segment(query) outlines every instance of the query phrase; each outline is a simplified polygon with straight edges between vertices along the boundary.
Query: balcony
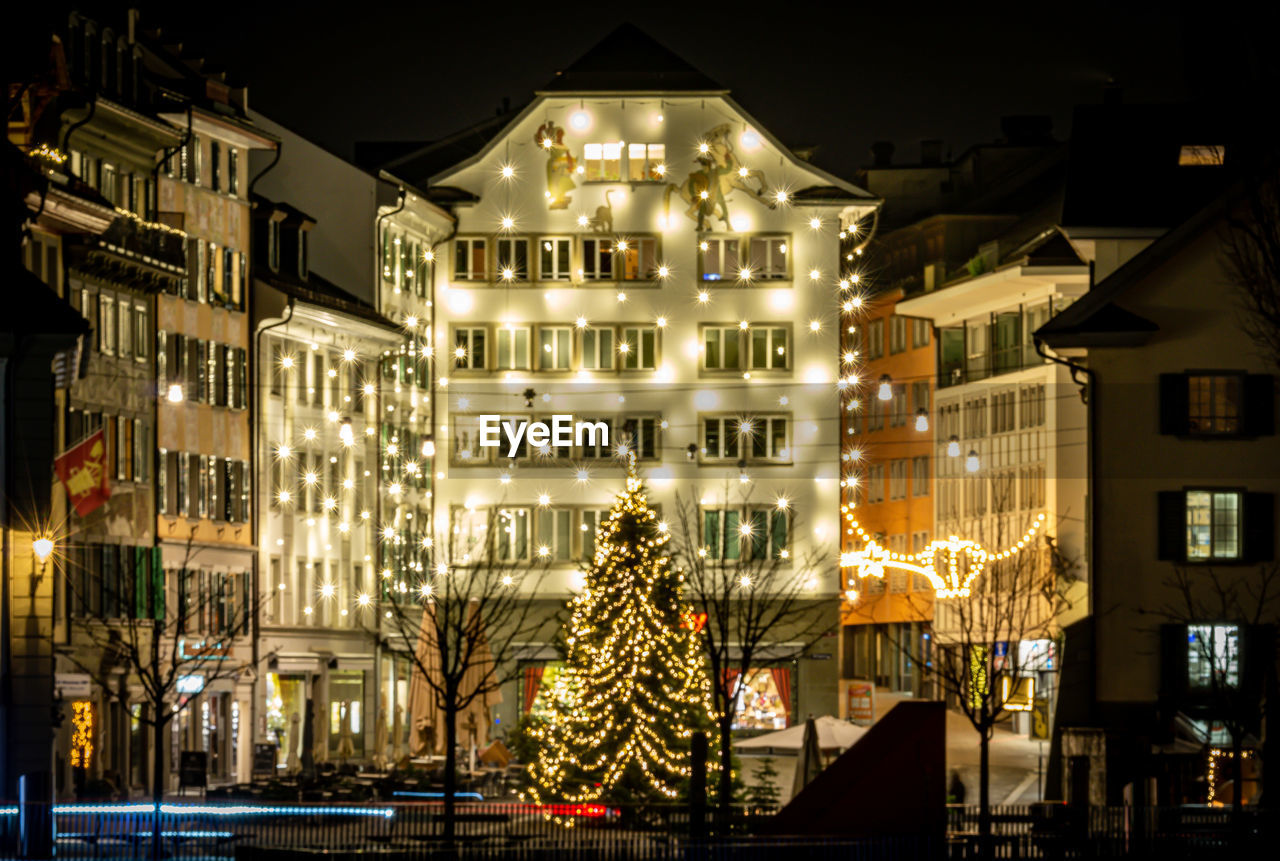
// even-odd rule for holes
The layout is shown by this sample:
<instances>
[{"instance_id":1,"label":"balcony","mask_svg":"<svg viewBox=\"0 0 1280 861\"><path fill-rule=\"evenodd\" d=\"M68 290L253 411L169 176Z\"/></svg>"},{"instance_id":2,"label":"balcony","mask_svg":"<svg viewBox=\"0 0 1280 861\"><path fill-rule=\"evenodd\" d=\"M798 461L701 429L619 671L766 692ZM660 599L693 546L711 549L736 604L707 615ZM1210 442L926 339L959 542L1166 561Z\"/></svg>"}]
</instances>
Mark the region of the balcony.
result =
<instances>
[{"instance_id":1,"label":"balcony","mask_svg":"<svg viewBox=\"0 0 1280 861\"><path fill-rule=\"evenodd\" d=\"M100 238L100 243L144 263L184 271L186 266L185 233L165 225L147 222L128 214L119 214Z\"/></svg>"}]
</instances>

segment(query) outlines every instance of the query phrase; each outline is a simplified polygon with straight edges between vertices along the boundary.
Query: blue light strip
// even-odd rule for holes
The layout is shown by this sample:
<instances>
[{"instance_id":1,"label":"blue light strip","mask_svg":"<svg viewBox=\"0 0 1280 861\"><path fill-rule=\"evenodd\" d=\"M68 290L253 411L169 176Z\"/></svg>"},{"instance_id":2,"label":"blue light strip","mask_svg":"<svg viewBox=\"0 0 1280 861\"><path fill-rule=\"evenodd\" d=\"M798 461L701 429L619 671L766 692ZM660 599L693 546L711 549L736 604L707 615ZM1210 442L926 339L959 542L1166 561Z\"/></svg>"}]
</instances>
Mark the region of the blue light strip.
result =
<instances>
[{"instance_id":1,"label":"blue light strip","mask_svg":"<svg viewBox=\"0 0 1280 861\"><path fill-rule=\"evenodd\" d=\"M430 798L443 799L446 793L440 792L396 791L391 794L395 797ZM454 792L454 798L468 798L483 802L484 798L480 793L472 792Z\"/></svg>"},{"instance_id":2,"label":"blue light strip","mask_svg":"<svg viewBox=\"0 0 1280 861\"><path fill-rule=\"evenodd\" d=\"M231 838L235 836L235 832L227 831L196 831L161 831L162 838L216 838L220 839ZM134 837L151 837L152 831L139 831L126 834L116 835L89 832L83 833L68 833L58 832L58 840L83 839L87 838L104 839Z\"/></svg>"},{"instance_id":3,"label":"blue light strip","mask_svg":"<svg viewBox=\"0 0 1280 861\"><path fill-rule=\"evenodd\" d=\"M161 803L160 813L173 816L196 815L220 817L232 817L266 815L279 816L348 816L393 818L395 809L375 807L331 807L321 806L311 807L289 806L209 805ZM155 814L155 803L137 803L117 802L113 803L83 803L55 804L53 810L56 815L96 814ZM14 815L18 813L18 807L0 808L0 814Z\"/></svg>"}]
</instances>

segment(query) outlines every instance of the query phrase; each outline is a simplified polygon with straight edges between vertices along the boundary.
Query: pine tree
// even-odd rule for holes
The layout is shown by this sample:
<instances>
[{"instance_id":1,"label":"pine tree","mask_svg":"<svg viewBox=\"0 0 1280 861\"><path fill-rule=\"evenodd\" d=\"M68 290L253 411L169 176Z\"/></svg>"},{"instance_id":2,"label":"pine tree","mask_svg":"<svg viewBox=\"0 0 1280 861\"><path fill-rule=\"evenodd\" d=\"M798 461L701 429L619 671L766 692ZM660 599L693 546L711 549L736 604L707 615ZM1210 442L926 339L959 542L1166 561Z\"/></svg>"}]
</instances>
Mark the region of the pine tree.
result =
<instances>
[{"instance_id":1,"label":"pine tree","mask_svg":"<svg viewBox=\"0 0 1280 861\"><path fill-rule=\"evenodd\" d=\"M626 492L620 495L597 533L595 554L582 592L573 599L565 632L566 667L557 680L547 721L533 732L540 745L538 757L530 766L531 795L536 802L633 801L676 798L688 775L691 732L710 726L709 688L697 637L689 624L689 610L682 597L682 578L668 554L669 530L648 505L643 486L635 471L634 455L628 454Z\"/></svg>"}]
</instances>

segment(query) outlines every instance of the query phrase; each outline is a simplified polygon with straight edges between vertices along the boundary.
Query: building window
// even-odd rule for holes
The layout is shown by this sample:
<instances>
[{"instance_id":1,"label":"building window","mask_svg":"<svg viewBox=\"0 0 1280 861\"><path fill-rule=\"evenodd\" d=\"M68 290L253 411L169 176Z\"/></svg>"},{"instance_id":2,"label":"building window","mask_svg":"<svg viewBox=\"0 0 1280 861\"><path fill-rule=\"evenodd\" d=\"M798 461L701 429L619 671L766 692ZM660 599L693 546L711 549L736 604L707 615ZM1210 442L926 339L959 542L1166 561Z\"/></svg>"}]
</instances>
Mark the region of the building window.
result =
<instances>
[{"instance_id":1,"label":"building window","mask_svg":"<svg viewBox=\"0 0 1280 861\"><path fill-rule=\"evenodd\" d=\"M705 459L719 459L736 460L739 456L739 420L735 418L705 418L703 424L703 437L702 454Z\"/></svg>"},{"instance_id":2,"label":"building window","mask_svg":"<svg viewBox=\"0 0 1280 861\"><path fill-rule=\"evenodd\" d=\"M789 419L784 416L767 416L754 415L743 417L726 417L704 418L702 456L708 460L736 460L743 458L758 462L784 462L790 460L789 437Z\"/></svg>"},{"instance_id":3,"label":"building window","mask_svg":"<svg viewBox=\"0 0 1280 861\"><path fill-rule=\"evenodd\" d=\"M656 276L658 265L658 240L653 237L632 237L617 240L614 247L618 260L616 265L619 279L631 281L652 279Z\"/></svg>"},{"instance_id":4,"label":"building window","mask_svg":"<svg viewBox=\"0 0 1280 861\"><path fill-rule=\"evenodd\" d=\"M784 667L749 669L737 686L733 706L732 729L767 730L784 730L794 722L789 718L792 710L791 696L792 684L791 669Z\"/></svg>"},{"instance_id":5,"label":"building window","mask_svg":"<svg viewBox=\"0 0 1280 861\"><path fill-rule=\"evenodd\" d=\"M738 370L740 366L740 345L741 341L740 328L736 326L720 326L718 327L706 327L703 331L703 365L705 370Z\"/></svg>"},{"instance_id":6,"label":"building window","mask_svg":"<svg viewBox=\"0 0 1280 861\"><path fill-rule=\"evenodd\" d=\"M614 370L614 330L610 328L593 328L589 327L582 330L582 368L592 370Z\"/></svg>"},{"instance_id":7,"label":"building window","mask_svg":"<svg viewBox=\"0 0 1280 861\"><path fill-rule=\"evenodd\" d=\"M784 558L784 552L788 551L789 533L789 512L772 508L756 508L749 510L747 523L749 530L742 529L742 555L747 558L761 559L765 558L774 559Z\"/></svg>"},{"instance_id":8,"label":"building window","mask_svg":"<svg viewBox=\"0 0 1280 861\"><path fill-rule=\"evenodd\" d=\"M884 318L869 321L866 325L866 359L871 360L878 359L884 357Z\"/></svg>"},{"instance_id":9,"label":"building window","mask_svg":"<svg viewBox=\"0 0 1280 861\"><path fill-rule=\"evenodd\" d=\"M623 146L622 142L603 142L601 143L586 143L583 147L583 157L586 181L620 181L622 177L621 159Z\"/></svg>"},{"instance_id":10,"label":"building window","mask_svg":"<svg viewBox=\"0 0 1280 861\"><path fill-rule=\"evenodd\" d=\"M751 352L751 370L785 370L788 365L789 356L788 347L788 330L784 327L754 327L750 330Z\"/></svg>"},{"instance_id":11,"label":"building window","mask_svg":"<svg viewBox=\"0 0 1280 861\"><path fill-rule=\"evenodd\" d=\"M591 280L613 280L613 240L600 238L588 238L583 240L583 278Z\"/></svg>"},{"instance_id":12,"label":"building window","mask_svg":"<svg viewBox=\"0 0 1280 861\"><path fill-rule=\"evenodd\" d=\"M539 240L539 279L544 280L569 280L571 276L571 240L567 238L544 237Z\"/></svg>"},{"instance_id":13,"label":"building window","mask_svg":"<svg viewBox=\"0 0 1280 861\"><path fill-rule=\"evenodd\" d=\"M622 424L622 433L615 442L629 447L636 455L638 459L645 460L658 459L658 436L659 419L652 417L636 417L623 419Z\"/></svg>"},{"instance_id":14,"label":"building window","mask_svg":"<svg viewBox=\"0 0 1280 861\"><path fill-rule=\"evenodd\" d=\"M508 325L498 329L494 336L497 343L497 358L496 369L501 370L528 370L530 366L529 355L530 331L528 327L519 327Z\"/></svg>"},{"instance_id":15,"label":"building window","mask_svg":"<svg viewBox=\"0 0 1280 861\"><path fill-rule=\"evenodd\" d=\"M1019 427L1023 429L1042 426L1045 422L1045 384L1038 384L1022 387L1019 392Z\"/></svg>"},{"instance_id":16,"label":"building window","mask_svg":"<svg viewBox=\"0 0 1280 861\"><path fill-rule=\"evenodd\" d=\"M554 561L567 561L572 557L571 540L572 533L571 526L573 512L568 509L544 509L537 512L538 553L540 558L548 558Z\"/></svg>"},{"instance_id":17,"label":"building window","mask_svg":"<svg viewBox=\"0 0 1280 861\"><path fill-rule=\"evenodd\" d=\"M455 330L454 364L455 368L464 369L480 370L486 368L486 330L482 328L459 328Z\"/></svg>"},{"instance_id":18,"label":"building window","mask_svg":"<svg viewBox=\"0 0 1280 861\"><path fill-rule=\"evenodd\" d=\"M663 181L665 177L665 145L661 143L630 143L627 148L628 160L628 179L633 182L640 181Z\"/></svg>"},{"instance_id":19,"label":"building window","mask_svg":"<svg viewBox=\"0 0 1280 861\"><path fill-rule=\"evenodd\" d=\"M880 463L869 465L866 475L866 502L871 503L879 503L884 501L885 483L884 465Z\"/></svg>"},{"instance_id":20,"label":"building window","mask_svg":"<svg viewBox=\"0 0 1280 861\"><path fill-rule=\"evenodd\" d=\"M908 416L907 393L906 385L894 383L891 388L893 396L888 404L889 410L889 423L891 427L902 427L906 425Z\"/></svg>"},{"instance_id":21,"label":"building window","mask_svg":"<svg viewBox=\"0 0 1280 861\"><path fill-rule=\"evenodd\" d=\"M893 354L904 352L907 348L907 318L895 315L890 318L890 353Z\"/></svg>"},{"instance_id":22,"label":"building window","mask_svg":"<svg viewBox=\"0 0 1280 861\"><path fill-rule=\"evenodd\" d=\"M1178 166L1222 166L1225 162L1225 147L1220 145L1185 145L1180 147L1178 162Z\"/></svg>"},{"instance_id":23,"label":"building window","mask_svg":"<svg viewBox=\"0 0 1280 861\"><path fill-rule=\"evenodd\" d=\"M1186 491L1186 560L1191 561L1208 561L1216 559L1237 559L1241 557L1242 533L1242 494L1237 491L1195 491Z\"/></svg>"},{"instance_id":24,"label":"building window","mask_svg":"<svg viewBox=\"0 0 1280 861\"><path fill-rule=\"evenodd\" d=\"M519 508L514 509L506 508L499 511L496 518L498 531L495 543L495 551L497 559L502 562L516 562L530 558L529 543L530 522L531 518L529 509Z\"/></svg>"},{"instance_id":25,"label":"building window","mask_svg":"<svg viewBox=\"0 0 1280 861\"><path fill-rule=\"evenodd\" d=\"M500 279L507 282L514 281L523 282L529 280L528 249L529 245L527 238L500 238L496 240L497 246L497 274Z\"/></svg>"},{"instance_id":26,"label":"building window","mask_svg":"<svg viewBox=\"0 0 1280 861\"><path fill-rule=\"evenodd\" d=\"M131 323L132 323L132 307L127 295L122 294L117 304L118 318L118 324L116 336L118 355L123 358L129 357L132 353L133 339Z\"/></svg>"},{"instance_id":27,"label":"building window","mask_svg":"<svg viewBox=\"0 0 1280 861\"><path fill-rule=\"evenodd\" d=\"M889 500L904 500L907 495L907 459L896 459L889 462Z\"/></svg>"},{"instance_id":28,"label":"building window","mask_svg":"<svg viewBox=\"0 0 1280 861\"><path fill-rule=\"evenodd\" d=\"M652 370L656 368L656 351L657 329L653 327L630 327L622 329L622 339L617 348L622 357L622 369L627 370Z\"/></svg>"},{"instance_id":29,"label":"building window","mask_svg":"<svg viewBox=\"0 0 1280 861\"><path fill-rule=\"evenodd\" d=\"M911 409L914 411L925 410L927 414L931 409L930 399L930 390L928 381L919 381L911 383L912 397Z\"/></svg>"},{"instance_id":30,"label":"building window","mask_svg":"<svg viewBox=\"0 0 1280 861\"><path fill-rule=\"evenodd\" d=\"M227 183L227 193L233 197L238 195L239 187L239 163L238 150L232 146L227 153L228 160Z\"/></svg>"},{"instance_id":31,"label":"building window","mask_svg":"<svg viewBox=\"0 0 1280 861\"><path fill-rule=\"evenodd\" d=\"M737 238L722 237L703 240L699 243L700 274L701 280L736 280L739 276L741 265L739 253L740 244Z\"/></svg>"},{"instance_id":32,"label":"building window","mask_svg":"<svg viewBox=\"0 0 1280 861\"><path fill-rule=\"evenodd\" d=\"M912 459L912 497L923 497L929 495L929 456L917 456Z\"/></svg>"},{"instance_id":33,"label":"building window","mask_svg":"<svg viewBox=\"0 0 1280 861\"><path fill-rule=\"evenodd\" d=\"M487 280L487 249L486 240L482 238L455 239L454 278L461 280Z\"/></svg>"},{"instance_id":34,"label":"building window","mask_svg":"<svg viewBox=\"0 0 1280 861\"><path fill-rule=\"evenodd\" d=\"M785 280L788 276L788 239L784 236L762 236L749 239L750 256L748 264L750 280Z\"/></svg>"},{"instance_id":35,"label":"building window","mask_svg":"<svg viewBox=\"0 0 1280 861\"><path fill-rule=\"evenodd\" d=\"M100 193L113 205L119 206L119 187L117 170L112 164L102 163L100 177Z\"/></svg>"},{"instance_id":36,"label":"building window","mask_svg":"<svg viewBox=\"0 0 1280 861\"><path fill-rule=\"evenodd\" d=\"M1188 429L1190 433L1207 435L1234 434L1240 432L1242 374L1189 374L1187 378L1188 392Z\"/></svg>"},{"instance_id":37,"label":"building window","mask_svg":"<svg viewBox=\"0 0 1280 861\"><path fill-rule=\"evenodd\" d=\"M931 323L929 320L916 318L911 320L911 345L913 349L918 348L926 347L930 344L931 336Z\"/></svg>"},{"instance_id":38,"label":"building window","mask_svg":"<svg viewBox=\"0 0 1280 861\"><path fill-rule=\"evenodd\" d=\"M539 332L539 369L546 371L570 371L572 329L568 327L540 327Z\"/></svg>"},{"instance_id":39,"label":"building window","mask_svg":"<svg viewBox=\"0 0 1280 861\"><path fill-rule=\"evenodd\" d=\"M718 510L703 511L704 529L703 544L710 559L736 560L741 558L743 532L740 512L734 509Z\"/></svg>"},{"instance_id":40,"label":"building window","mask_svg":"<svg viewBox=\"0 0 1280 861\"><path fill-rule=\"evenodd\" d=\"M221 191L221 143L215 140L210 142L211 190L216 192Z\"/></svg>"},{"instance_id":41,"label":"building window","mask_svg":"<svg viewBox=\"0 0 1280 861\"><path fill-rule=\"evenodd\" d=\"M1240 658L1239 627L1235 625L1216 624L1212 625L1188 625L1187 630L1187 654L1188 686L1194 690L1219 690L1238 687L1239 683Z\"/></svg>"}]
</instances>

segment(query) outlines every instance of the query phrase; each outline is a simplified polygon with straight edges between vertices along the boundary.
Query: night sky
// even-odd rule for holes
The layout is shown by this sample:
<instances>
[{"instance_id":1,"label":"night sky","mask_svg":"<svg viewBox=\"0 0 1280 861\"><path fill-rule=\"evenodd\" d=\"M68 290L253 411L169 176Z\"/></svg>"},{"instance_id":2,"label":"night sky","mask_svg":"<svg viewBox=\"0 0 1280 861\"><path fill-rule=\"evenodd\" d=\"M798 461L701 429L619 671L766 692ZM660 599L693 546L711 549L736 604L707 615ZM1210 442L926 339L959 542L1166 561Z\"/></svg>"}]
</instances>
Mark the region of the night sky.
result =
<instances>
[{"instance_id":1,"label":"night sky","mask_svg":"<svg viewBox=\"0 0 1280 861\"><path fill-rule=\"evenodd\" d=\"M818 144L817 163L846 177L868 162L872 140L894 140L899 163L918 160L920 139L940 138L951 153L998 137L1002 114L1050 114L1057 137L1067 136L1073 104L1099 101L1108 78L1119 81L1126 101L1170 101L1235 89L1240 75L1257 75L1256 58L1273 52L1250 50L1249 33L1274 33L1273 22L1241 21L1229 3L974 3L804 3L790 2L761 8L741 3L530 3L513 6L482 2L387 4L370 2L333 4L223 2L141 3L144 22L176 32L249 84L250 106L347 158L354 140L432 140L493 114L505 96L516 106L623 20L629 19L728 88L750 113L790 146ZM87 2L77 6L102 19L124 5ZM610 15L598 9L636 9L634 16Z\"/></svg>"}]
</instances>

